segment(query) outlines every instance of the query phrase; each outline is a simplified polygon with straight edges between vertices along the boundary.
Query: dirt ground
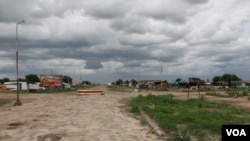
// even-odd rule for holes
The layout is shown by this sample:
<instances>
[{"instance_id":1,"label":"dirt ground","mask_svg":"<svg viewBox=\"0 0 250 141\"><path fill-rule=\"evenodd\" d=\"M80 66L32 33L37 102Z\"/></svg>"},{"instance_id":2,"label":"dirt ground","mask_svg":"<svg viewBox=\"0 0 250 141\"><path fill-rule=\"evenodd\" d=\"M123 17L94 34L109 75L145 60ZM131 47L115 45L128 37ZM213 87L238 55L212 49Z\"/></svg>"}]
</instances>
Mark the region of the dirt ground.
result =
<instances>
[{"instance_id":1,"label":"dirt ground","mask_svg":"<svg viewBox=\"0 0 250 141\"><path fill-rule=\"evenodd\" d=\"M136 119L133 115L125 110L128 99L141 94L145 95L150 93L155 94L166 94L166 92L141 92L137 93L133 92L112 92L107 90L104 86L95 89L100 89L105 91L105 95L77 95L74 92L62 94L21 94L20 98L23 104L22 106L12 106L16 98L16 94L6 94L0 93L0 98L4 98L13 100L12 103L0 107L0 141L71 141L147 141L159 141L162 139L154 133L150 127L141 124L140 120ZM242 107L246 109L250 109L250 101L248 101L246 97L240 98L221 98L210 96L206 96L206 98L216 101L225 101ZM187 99L187 93L179 92L170 92L178 98ZM189 97L197 97L199 93L191 93Z\"/></svg>"}]
</instances>

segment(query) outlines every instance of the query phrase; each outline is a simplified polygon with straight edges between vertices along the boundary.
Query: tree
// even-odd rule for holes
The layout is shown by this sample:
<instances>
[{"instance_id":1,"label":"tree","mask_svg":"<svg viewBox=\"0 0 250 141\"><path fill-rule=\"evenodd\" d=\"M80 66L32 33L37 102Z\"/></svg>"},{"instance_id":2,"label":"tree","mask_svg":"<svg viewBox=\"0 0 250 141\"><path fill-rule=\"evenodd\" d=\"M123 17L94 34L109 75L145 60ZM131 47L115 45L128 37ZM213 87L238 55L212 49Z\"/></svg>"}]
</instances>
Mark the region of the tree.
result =
<instances>
[{"instance_id":1,"label":"tree","mask_svg":"<svg viewBox=\"0 0 250 141\"><path fill-rule=\"evenodd\" d=\"M91 82L86 80L87 81L82 81L82 85L91 85Z\"/></svg>"},{"instance_id":2,"label":"tree","mask_svg":"<svg viewBox=\"0 0 250 141\"><path fill-rule=\"evenodd\" d=\"M3 81L6 82L10 82L10 79L8 78L3 78Z\"/></svg>"},{"instance_id":3,"label":"tree","mask_svg":"<svg viewBox=\"0 0 250 141\"><path fill-rule=\"evenodd\" d=\"M222 81L227 81L225 82L231 83L231 81L238 81L242 79L240 78L234 74L224 74L221 78Z\"/></svg>"},{"instance_id":4,"label":"tree","mask_svg":"<svg viewBox=\"0 0 250 141\"><path fill-rule=\"evenodd\" d=\"M21 82L25 82L27 80L23 78L18 78L18 81Z\"/></svg>"},{"instance_id":5,"label":"tree","mask_svg":"<svg viewBox=\"0 0 250 141\"><path fill-rule=\"evenodd\" d=\"M2 78L4 79L0 79L0 83L4 84L2 83L6 82L9 82L11 80L8 78Z\"/></svg>"},{"instance_id":6,"label":"tree","mask_svg":"<svg viewBox=\"0 0 250 141\"><path fill-rule=\"evenodd\" d=\"M63 78L63 82L65 83L72 84L72 78L69 76L64 75Z\"/></svg>"},{"instance_id":7,"label":"tree","mask_svg":"<svg viewBox=\"0 0 250 141\"><path fill-rule=\"evenodd\" d=\"M131 78L130 83L132 83L133 86L136 86L137 82L136 80L132 79Z\"/></svg>"},{"instance_id":8,"label":"tree","mask_svg":"<svg viewBox=\"0 0 250 141\"><path fill-rule=\"evenodd\" d=\"M116 82L116 85L122 85L123 84L123 80L122 79L118 79Z\"/></svg>"},{"instance_id":9,"label":"tree","mask_svg":"<svg viewBox=\"0 0 250 141\"><path fill-rule=\"evenodd\" d=\"M230 83L232 82L230 81L238 81L242 79L237 76L238 75L232 74L224 74L221 76L216 76L213 78L213 82L224 81Z\"/></svg>"},{"instance_id":10,"label":"tree","mask_svg":"<svg viewBox=\"0 0 250 141\"><path fill-rule=\"evenodd\" d=\"M182 81L182 79L178 78L174 81L177 82L178 82L178 83Z\"/></svg>"},{"instance_id":11,"label":"tree","mask_svg":"<svg viewBox=\"0 0 250 141\"><path fill-rule=\"evenodd\" d=\"M25 76L27 84L28 83L29 85L29 83L33 83L40 82L40 81L39 77L35 74L30 74Z\"/></svg>"},{"instance_id":12,"label":"tree","mask_svg":"<svg viewBox=\"0 0 250 141\"><path fill-rule=\"evenodd\" d=\"M127 80L123 82L125 83L123 84L129 85L129 81Z\"/></svg>"},{"instance_id":13,"label":"tree","mask_svg":"<svg viewBox=\"0 0 250 141\"><path fill-rule=\"evenodd\" d=\"M216 82L221 81L221 76L214 76L213 78L213 82Z\"/></svg>"}]
</instances>

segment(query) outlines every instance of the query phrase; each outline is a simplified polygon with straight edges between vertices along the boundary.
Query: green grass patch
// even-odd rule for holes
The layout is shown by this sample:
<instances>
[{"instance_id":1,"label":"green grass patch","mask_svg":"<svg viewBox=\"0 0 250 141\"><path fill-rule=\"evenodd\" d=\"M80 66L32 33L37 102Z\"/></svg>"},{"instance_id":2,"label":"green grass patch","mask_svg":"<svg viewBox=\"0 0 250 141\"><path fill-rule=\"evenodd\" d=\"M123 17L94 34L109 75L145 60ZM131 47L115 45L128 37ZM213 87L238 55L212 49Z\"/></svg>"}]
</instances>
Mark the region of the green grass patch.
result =
<instances>
[{"instance_id":1,"label":"green grass patch","mask_svg":"<svg viewBox=\"0 0 250 141\"><path fill-rule=\"evenodd\" d=\"M5 104L10 103L10 100L6 99L0 99L0 106Z\"/></svg>"},{"instance_id":2,"label":"green grass patch","mask_svg":"<svg viewBox=\"0 0 250 141\"><path fill-rule=\"evenodd\" d=\"M157 96L150 94L147 96L142 96L140 95L130 101L131 112L136 114L140 114L139 107L145 111L149 115L166 131L171 132L176 141L181 140L179 134L175 134L181 130L177 126L185 126L184 130L181 131L185 134L185 140L191 139L186 135L194 136L198 139L202 139L208 132L215 135L221 135L221 124L236 124L249 123L250 119L250 113L245 111L239 107L231 106L225 103L220 103L210 102L205 99L205 97L201 97L200 99L195 99L183 100L173 99L173 95L169 94L160 96Z\"/></svg>"},{"instance_id":3,"label":"green grass patch","mask_svg":"<svg viewBox=\"0 0 250 141\"><path fill-rule=\"evenodd\" d=\"M108 86L108 89L112 91L123 92L130 92L135 88L133 87L125 86L113 85L112 86Z\"/></svg>"}]
</instances>

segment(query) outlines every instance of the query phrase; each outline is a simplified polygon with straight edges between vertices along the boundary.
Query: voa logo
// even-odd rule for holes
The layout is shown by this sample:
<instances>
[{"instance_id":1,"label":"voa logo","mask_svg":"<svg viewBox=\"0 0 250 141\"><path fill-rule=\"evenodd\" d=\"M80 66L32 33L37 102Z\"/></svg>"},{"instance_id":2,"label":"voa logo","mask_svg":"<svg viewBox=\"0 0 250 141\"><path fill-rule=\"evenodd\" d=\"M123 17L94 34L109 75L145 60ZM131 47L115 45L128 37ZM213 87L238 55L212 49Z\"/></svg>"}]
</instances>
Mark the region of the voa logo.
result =
<instances>
[{"instance_id":1,"label":"voa logo","mask_svg":"<svg viewBox=\"0 0 250 141\"><path fill-rule=\"evenodd\" d=\"M239 129L241 130L237 129L226 129L226 132L228 136L232 136L230 135L235 136L246 136L246 133L244 129Z\"/></svg>"}]
</instances>

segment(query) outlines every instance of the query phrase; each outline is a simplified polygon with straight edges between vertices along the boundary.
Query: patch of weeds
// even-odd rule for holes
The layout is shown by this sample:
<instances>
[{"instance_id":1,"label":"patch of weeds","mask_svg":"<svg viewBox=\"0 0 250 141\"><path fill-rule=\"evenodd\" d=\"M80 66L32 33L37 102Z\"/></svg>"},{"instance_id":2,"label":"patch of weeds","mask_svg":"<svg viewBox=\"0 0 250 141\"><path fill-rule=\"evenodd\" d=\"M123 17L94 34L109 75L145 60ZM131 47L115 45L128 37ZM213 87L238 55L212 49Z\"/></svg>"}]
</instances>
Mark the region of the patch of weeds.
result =
<instances>
[{"instance_id":1,"label":"patch of weeds","mask_svg":"<svg viewBox=\"0 0 250 141\"><path fill-rule=\"evenodd\" d=\"M229 97L231 96L223 94L222 94L215 92L208 92L205 94L209 95L221 97L226 97L224 98Z\"/></svg>"},{"instance_id":2,"label":"patch of weeds","mask_svg":"<svg viewBox=\"0 0 250 141\"><path fill-rule=\"evenodd\" d=\"M249 94L249 92L247 91L243 91L242 94L244 96L248 96Z\"/></svg>"},{"instance_id":3,"label":"patch of weeds","mask_svg":"<svg viewBox=\"0 0 250 141\"><path fill-rule=\"evenodd\" d=\"M5 104L10 103L10 100L6 99L0 99L0 106Z\"/></svg>"},{"instance_id":4,"label":"patch of weeds","mask_svg":"<svg viewBox=\"0 0 250 141\"><path fill-rule=\"evenodd\" d=\"M143 109L146 113L156 121L162 129L166 131L173 132L173 137L175 141L189 141L191 137L200 138L204 138L203 134L198 134L202 132L201 131L205 130L212 134L219 135L221 134L221 124L242 124L250 122L250 113L245 111L239 107L231 106L226 103L210 102L206 100L205 96L202 96L198 99L192 99L184 100L174 99L171 94L157 96L150 94L146 96L140 95L132 99L130 105L132 110L131 111L135 113L139 113L139 107ZM182 128L178 129L177 124L185 125L186 129ZM250 101L250 95L249 98Z\"/></svg>"},{"instance_id":5,"label":"patch of weeds","mask_svg":"<svg viewBox=\"0 0 250 141\"><path fill-rule=\"evenodd\" d=\"M147 125L148 124L146 120L143 118L140 120L140 123L143 125Z\"/></svg>"},{"instance_id":6,"label":"patch of weeds","mask_svg":"<svg viewBox=\"0 0 250 141\"><path fill-rule=\"evenodd\" d=\"M184 125L177 125L177 129L173 132L172 133L170 141L191 141L191 137L189 133L188 134L188 130L186 126Z\"/></svg>"},{"instance_id":7,"label":"patch of weeds","mask_svg":"<svg viewBox=\"0 0 250 141\"><path fill-rule=\"evenodd\" d=\"M229 91L227 92L228 96L232 97L236 96L234 97L237 97L239 93L237 92L239 91Z\"/></svg>"}]
</instances>

